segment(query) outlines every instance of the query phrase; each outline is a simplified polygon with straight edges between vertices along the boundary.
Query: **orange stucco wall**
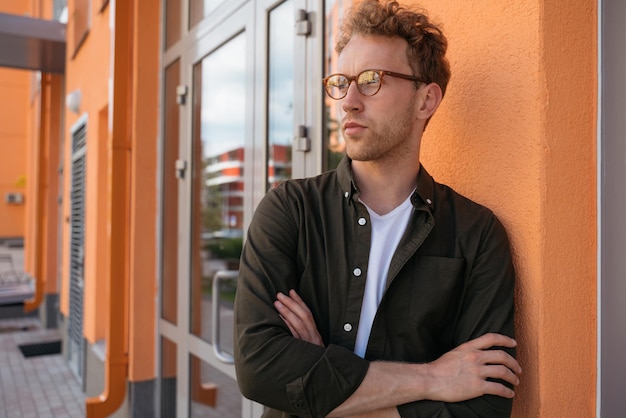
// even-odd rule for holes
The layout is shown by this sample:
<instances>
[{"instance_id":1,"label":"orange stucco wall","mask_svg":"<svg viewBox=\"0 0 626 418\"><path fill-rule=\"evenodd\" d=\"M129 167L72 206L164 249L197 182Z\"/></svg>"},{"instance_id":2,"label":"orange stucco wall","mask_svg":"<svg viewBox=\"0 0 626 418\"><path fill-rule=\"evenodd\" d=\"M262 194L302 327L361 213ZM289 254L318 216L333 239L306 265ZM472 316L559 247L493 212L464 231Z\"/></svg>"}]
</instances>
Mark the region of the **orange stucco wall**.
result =
<instances>
[{"instance_id":1,"label":"orange stucco wall","mask_svg":"<svg viewBox=\"0 0 626 418\"><path fill-rule=\"evenodd\" d=\"M434 19L441 22L450 42L449 53L452 70L452 79L442 105L426 131L422 146L422 161L436 178L492 209L506 226L512 245L518 277L516 293L518 353L524 372L514 406L514 417L594 416L596 387L596 100L597 9L595 1L578 0L562 3L539 1L485 0L478 2L460 2L453 0L421 1Z\"/></svg>"},{"instance_id":2,"label":"orange stucco wall","mask_svg":"<svg viewBox=\"0 0 626 418\"><path fill-rule=\"evenodd\" d=\"M30 133L30 115L28 111L31 97L31 73L27 71L0 67L0 238L7 237L26 237L26 206L29 201L26 195L28 150L28 140ZM10 0L0 0L0 12L10 14L23 15L27 13L29 9L28 2L18 2ZM6 193L20 193L24 199L24 204L10 204L6 202Z\"/></svg>"},{"instance_id":3,"label":"orange stucco wall","mask_svg":"<svg viewBox=\"0 0 626 418\"><path fill-rule=\"evenodd\" d=\"M110 297L116 310L122 308L124 303L128 303L128 324L121 324L128 333L123 336L129 360L128 376L131 382L155 378L156 283L156 198L157 194L156 181L159 74L159 47L160 9L150 0L135 1L128 50L115 51L115 60L131 59L132 72L124 74L123 84L131 87L122 94L115 94L119 82L112 73L112 35L110 27L111 7L91 8L90 29L78 48L74 48L73 21L68 21L68 43L66 75L66 93L80 90L82 97L80 110L76 114L66 111L66 144L65 165L69 174L71 166L71 127L83 116L87 121L87 142L85 226L85 247L84 335L90 343L107 338L107 319ZM130 195L126 199L129 208L113 208L126 213L128 225L124 227L129 242L126 246L128 254L124 256L121 267L127 276L126 297L108 293L111 268L109 261L111 244L120 249L121 243L111 243L110 198L124 192L119 181L130 181ZM127 138L113 138L112 127L114 109L127 113L130 127ZM120 179L110 171L113 155L120 152L127 152L129 156L129 178ZM65 177L65 219L69 216L70 175ZM69 282L65 278L61 309L68 314ZM69 254L65 253L63 261L63 278L69 277ZM64 242L69 245L69 224L64 225ZM78 3L70 0L67 4L71 14Z\"/></svg>"},{"instance_id":4,"label":"orange stucco wall","mask_svg":"<svg viewBox=\"0 0 626 418\"><path fill-rule=\"evenodd\" d=\"M133 65L135 69L133 77L133 92L134 102L132 118L133 136L131 203L131 225L130 238L131 242L130 273L131 281L129 291L130 308L129 317L129 380L134 382L155 378L156 330L157 273L156 250L157 235L156 231L157 219L157 164L159 83L160 65L159 57L160 11L150 0L142 0L135 3L133 30L134 34Z\"/></svg>"},{"instance_id":5,"label":"orange stucco wall","mask_svg":"<svg viewBox=\"0 0 626 418\"><path fill-rule=\"evenodd\" d=\"M66 94L79 90L82 96L79 110L76 114L66 109L65 116L65 168L64 219L69 220L70 214L71 169L72 165L71 129L81 117L86 117L87 130L85 195L84 288L83 320L85 338L92 343L105 337L105 309L108 298L106 291L106 281L108 277L107 260L107 246L106 203L107 191L108 119L102 116L103 108L105 116L109 98L110 49L109 11L108 7L101 11L96 7L91 7L90 28L80 47L74 43L74 22L70 19L67 26ZM69 312L69 252L65 250L63 260L63 290L61 300L62 311L66 316ZM65 248L69 248L70 242L69 221L63 226L63 240ZM73 15L76 2L68 1L69 16Z\"/></svg>"},{"instance_id":6,"label":"orange stucco wall","mask_svg":"<svg viewBox=\"0 0 626 418\"><path fill-rule=\"evenodd\" d=\"M25 206L28 199L25 195L27 176L27 143L29 126L27 108L28 110L31 77L29 71L0 68L0 224L0 237L25 237ZM6 202L6 196L10 193L20 193L23 197L23 204L14 204Z\"/></svg>"},{"instance_id":7,"label":"orange stucco wall","mask_svg":"<svg viewBox=\"0 0 626 418\"><path fill-rule=\"evenodd\" d=\"M26 310L37 308L45 293L57 293L57 245L58 215L57 211L59 146L61 123L60 115L63 79L61 75L43 74L28 70L0 68L0 172L0 237L19 236L25 238L24 270L37 280L37 296L26 304ZM0 1L0 12L49 19L52 14L52 3L37 1L28 2ZM8 192L21 194L25 200L19 205L5 203L5 197Z\"/></svg>"}]
</instances>

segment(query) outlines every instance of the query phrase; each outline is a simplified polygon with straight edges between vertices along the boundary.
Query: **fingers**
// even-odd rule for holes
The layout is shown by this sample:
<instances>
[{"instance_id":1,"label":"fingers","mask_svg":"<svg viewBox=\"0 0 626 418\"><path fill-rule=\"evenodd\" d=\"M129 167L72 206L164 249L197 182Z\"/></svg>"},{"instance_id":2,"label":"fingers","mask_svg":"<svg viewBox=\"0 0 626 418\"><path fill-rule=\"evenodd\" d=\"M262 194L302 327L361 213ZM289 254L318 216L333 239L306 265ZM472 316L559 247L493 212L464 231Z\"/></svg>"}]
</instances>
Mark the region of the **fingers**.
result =
<instances>
[{"instance_id":1,"label":"fingers","mask_svg":"<svg viewBox=\"0 0 626 418\"><path fill-rule=\"evenodd\" d=\"M500 350L489 350L495 347L514 348L517 346L517 342L512 338L505 335L494 333L489 333L469 341L459 346L458 349L469 349L480 350L486 357L483 364L503 364L515 373L520 374L523 372L517 360L504 351Z\"/></svg>"},{"instance_id":2,"label":"fingers","mask_svg":"<svg viewBox=\"0 0 626 418\"><path fill-rule=\"evenodd\" d=\"M287 296L282 293L277 293L277 299L291 311L299 317L299 318L304 319L312 315L309 309L303 301L293 289L289 291L289 296Z\"/></svg>"},{"instance_id":3,"label":"fingers","mask_svg":"<svg viewBox=\"0 0 626 418\"><path fill-rule=\"evenodd\" d=\"M504 335L492 333L484 335L460 345L429 365L434 380L431 386L434 390L432 394L434 399L452 402L469 399L487 394L510 398L514 397L514 391L506 385L517 386L520 382L519 375L523 371L516 359L503 350L496 347L512 348L517 345L515 340Z\"/></svg>"},{"instance_id":4,"label":"fingers","mask_svg":"<svg viewBox=\"0 0 626 418\"><path fill-rule=\"evenodd\" d=\"M523 371L516 359L504 351L500 350L487 350L476 352L475 362L479 365L478 370L478 374L483 382L484 386L483 393L509 398L514 398L514 391L501 382L516 386L520 384L519 374ZM502 382L491 381L490 379L497 379Z\"/></svg>"},{"instance_id":5,"label":"fingers","mask_svg":"<svg viewBox=\"0 0 626 418\"><path fill-rule=\"evenodd\" d=\"M298 339L302 339L298 333L297 331L285 317L281 314L279 314L280 317L284 322L285 323L292 334L292 336Z\"/></svg>"},{"instance_id":6,"label":"fingers","mask_svg":"<svg viewBox=\"0 0 626 418\"><path fill-rule=\"evenodd\" d=\"M502 384L497 382L486 381L485 386L483 392L484 394L500 396L500 397L509 398L509 399L514 397L514 391Z\"/></svg>"},{"instance_id":7,"label":"fingers","mask_svg":"<svg viewBox=\"0 0 626 418\"><path fill-rule=\"evenodd\" d=\"M522 370L517 360L510 355L504 351L500 350L487 350L483 351L484 359L484 364L493 365L501 364L516 374L521 374Z\"/></svg>"},{"instance_id":8,"label":"fingers","mask_svg":"<svg viewBox=\"0 0 626 418\"><path fill-rule=\"evenodd\" d=\"M287 296L282 293L277 293L277 300L274 305L281 315L293 326L297 328L305 327L310 325L314 325L312 315L309 309L295 291L291 290L290 292L290 296Z\"/></svg>"},{"instance_id":9,"label":"fingers","mask_svg":"<svg viewBox=\"0 0 626 418\"><path fill-rule=\"evenodd\" d=\"M323 341L317 329L316 323L310 310L305 303L294 290L291 290L288 296L281 293L277 293L277 299L274 303L274 306L294 337L320 346L324 346Z\"/></svg>"},{"instance_id":10,"label":"fingers","mask_svg":"<svg viewBox=\"0 0 626 418\"><path fill-rule=\"evenodd\" d=\"M466 343L458 347L456 350L466 353L465 361L479 365L486 366L484 370L492 371L501 369L494 366L500 366L508 371L504 376L502 371L499 375L486 374L482 377L487 378L489 377L502 379L514 385L520 384L517 375L522 373L521 367L517 360L505 351L489 349L493 347L487 347L487 349L482 349L470 348L470 345Z\"/></svg>"},{"instance_id":11,"label":"fingers","mask_svg":"<svg viewBox=\"0 0 626 418\"><path fill-rule=\"evenodd\" d=\"M508 383L514 386L519 385L520 381L519 377L509 368L505 366L501 365L490 365L485 367L485 374L484 378L499 379Z\"/></svg>"},{"instance_id":12,"label":"fingers","mask_svg":"<svg viewBox=\"0 0 626 418\"><path fill-rule=\"evenodd\" d=\"M472 348L480 350L485 350L494 347L516 348L517 343L514 339L502 334L492 333L487 333L473 340L468 341L460 346L461 347L466 345Z\"/></svg>"}]
</instances>

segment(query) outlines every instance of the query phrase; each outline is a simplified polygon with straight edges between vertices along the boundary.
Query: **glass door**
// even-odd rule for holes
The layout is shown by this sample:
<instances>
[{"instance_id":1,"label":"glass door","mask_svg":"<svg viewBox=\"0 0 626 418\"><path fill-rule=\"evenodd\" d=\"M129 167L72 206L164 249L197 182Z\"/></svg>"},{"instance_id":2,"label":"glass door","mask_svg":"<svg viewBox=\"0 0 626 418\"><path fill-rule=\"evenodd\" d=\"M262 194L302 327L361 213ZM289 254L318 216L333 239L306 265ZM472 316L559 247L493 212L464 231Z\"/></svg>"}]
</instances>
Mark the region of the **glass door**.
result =
<instances>
[{"instance_id":1,"label":"glass door","mask_svg":"<svg viewBox=\"0 0 626 418\"><path fill-rule=\"evenodd\" d=\"M190 10L178 0L166 3L166 9L180 8L180 22L169 22L170 36L165 35L163 103L164 107L161 224L161 267L159 339L160 417L251 417L260 415L259 407L242 398L237 386L232 358L233 334L233 302L245 223L244 209L252 197L251 166L253 137L254 73L254 4L250 1L218 21L207 19L186 28L184 14Z\"/></svg>"},{"instance_id":2,"label":"glass door","mask_svg":"<svg viewBox=\"0 0 626 418\"><path fill-rule=\"evenodd\" d=\"M320 173L324 146L320 127L323 115L320 83L322 70L322 43L315 35L322 32L324 22L313 18L324 4L321 0L283 0L229 1L163 0L166 13L163 61L163 116L160 298L159 344L160 360L159 381L160 417L260 417L264 407L243 398L238 389L233 362L233 303L237 285L238 265L247 227L256 206L267 190L287 179Z\"/></svg>"},{"instance_id":3,"label":"glass door","mask_svg":"<svg viewBox=\"0 0 626 418\"><path fill-rule=\"evenodd\" d=\"M203 53L205 45L209 51L192 64L192 133L190 164L191 171L190 216L190 287L188 291L190 314L190 333L198 350L191 349L189 355L189 391L190 417L236 417L241 415L242 401L234 376L234 369L232 365L233 309L238 263L242 248L244 220L243 211L246 192L245 172L247 127L252 124L247 104L250 85L247 69L247 27L239 31L235 33L215 48L210 41L200 43L198 52Z\"/></svg>"}]
</instances>

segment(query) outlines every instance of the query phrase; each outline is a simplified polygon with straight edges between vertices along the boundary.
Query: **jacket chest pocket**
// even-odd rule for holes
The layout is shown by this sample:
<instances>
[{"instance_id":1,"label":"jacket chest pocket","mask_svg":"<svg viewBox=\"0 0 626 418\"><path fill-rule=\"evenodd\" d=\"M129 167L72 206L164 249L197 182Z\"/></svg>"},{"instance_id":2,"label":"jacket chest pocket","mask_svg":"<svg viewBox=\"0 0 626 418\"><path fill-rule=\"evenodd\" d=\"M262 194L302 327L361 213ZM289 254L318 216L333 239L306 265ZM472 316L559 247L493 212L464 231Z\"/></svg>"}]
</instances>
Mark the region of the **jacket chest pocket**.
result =
<instances>
[{"instance_id":1,"label":"jacket chest pocket","mask_svg":"<svg viewBox=\"0 0 626 418\"><path fill-rule=\"evenodd\" d=\"M431 256L423 256L415 258L406 265L403 273L406 277L406 293L408 297L408 320L414 326L423 329L424 327L432 332L442 332L443 328L449 326L461 304L464 286L465 259L461 258L436 257Z\"/></svg>"}]
</instances>

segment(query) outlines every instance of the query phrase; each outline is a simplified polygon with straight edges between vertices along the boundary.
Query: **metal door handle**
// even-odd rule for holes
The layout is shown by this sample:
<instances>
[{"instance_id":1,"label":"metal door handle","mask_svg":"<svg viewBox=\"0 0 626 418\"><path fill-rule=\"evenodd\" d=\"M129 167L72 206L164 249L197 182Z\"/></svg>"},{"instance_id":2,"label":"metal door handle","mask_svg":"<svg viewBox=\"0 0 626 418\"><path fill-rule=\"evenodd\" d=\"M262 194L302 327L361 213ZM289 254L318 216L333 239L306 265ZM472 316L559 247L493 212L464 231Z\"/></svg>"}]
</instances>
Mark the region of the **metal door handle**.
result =
<instances>
[{"instance_id":1,"label":"metal door handle","mask_svg":"<svg viewBox=\"0 0 626 418\"><path fill-rule=\"evenodd\" d=\"M222 350L220 342L220 282L223 280L236 280L238 277L238 270L221 270L216 272L213 277L212 290L212 333L213 351L218 360L227 364L234 364L234 358L228 353Z\"/></svg>"}]
</instances>

